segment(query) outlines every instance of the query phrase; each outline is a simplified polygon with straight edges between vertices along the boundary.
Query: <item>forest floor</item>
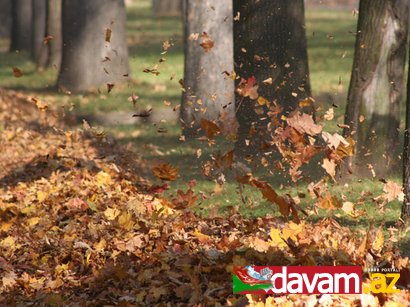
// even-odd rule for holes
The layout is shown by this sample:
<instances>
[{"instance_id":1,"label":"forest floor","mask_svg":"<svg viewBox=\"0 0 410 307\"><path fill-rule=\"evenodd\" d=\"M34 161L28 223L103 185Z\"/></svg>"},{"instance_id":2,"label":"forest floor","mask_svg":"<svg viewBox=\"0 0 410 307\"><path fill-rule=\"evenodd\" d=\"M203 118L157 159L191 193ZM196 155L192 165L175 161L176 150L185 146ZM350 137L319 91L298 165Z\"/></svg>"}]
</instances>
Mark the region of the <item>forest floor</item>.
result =
<instances>
[{"instance_id":1,"label":"forest floor","mask_svg":"<svg viewBox=\"0 0 410 307\"><path fill-rule=\"evenodd\" d=\"M302 208L309 214L299 226L280 217L278 210L251 187L243 187L230 177L222 187L202 176L202 165L216 152L225 153L232 148L232 143L220 138L212 148L201 140L181 141L177 118L181 92L179 81L182 77L183 65L182 26L179 17L155 19L150 12L149 1L136 1L128 10L128 22L130 57L133 79L129 84L115 86L109 94L106 90L80 95L67 95L54 91L56 71L37 72L26 54L1 54L0 61L1 98L0 117L3 124L0 128L0 271L4 273L0 290L7 294L0 299L0 304L40 302L58 306L63 302L126 303L130 304L168 302L240 303L244 298L231 295L231 265L250 263L286 265L291 264L352 264L370 266L377 260L406 266L410 234L396 229L401 202L394 199L381 208L378 198L386 192L386 185L377 179L358 179L347 185L329 182L329 192L346 201L354 203L357 214L348 214L341 208L326 210L317 207L307 191L308 183L323 176L324 171L318 164L305 170L313 177L300 184L288 183L280 175L260 173L260 179L268 181L280 194L300 198ZM342 123L347 89L352 61L356 18L350 9L342 10L315 8L307 11L307 29L312 86L321 117L335 103L335 121L321 123L328 131L337 132L337 123ZM335 305L360 300L369 304L387 300L405 301L408 292L394 296L333 297ZM177 178L166 185L152 173L160 163L167 163L179 169ZM318 296L276 297L278 303L288 299L297 305L304 301L318 302ZM282 236L290 231L298 249L277 241L278 234ZM143 73L143 69L154 67L163 56L167 60L159 66L160 75ZM153 108L152 115L146 119L135 120L132 115ZM165 39L173 44L165 56L161 54ZM12 67L18 67L23 73L22 78L14 78ZM393 177L384 179L401 184L400 171ZM139 97L135 108L129 98L133 92ZM2 40L1 48L8 43Z\"/></svg>"},{"instance_id":2,"label":"forest floor","mask_svg":"<svg viewBox=\"0 0 410 307\"><path fill-rule=\"evenodd\" d=\"M403 233L391 225L386 236L383 225L358 232L348 223L344 226L331 217L314 222L303 219L299 224L282 218L267 215L257 218L244 218L233 206L228 214L222 215L216 210L201 218L193 209L203 194L192 192L195 181L187 182L185 188L172 197L164 195L165 185L157 185L146 179L153 166L137 153L118 143L100 130L84 125L82 129L70 127L71 119L63 116L59 110L18 92L0 90L0 119L3 124L0 134L0 305L11 306L43 305L48 306L107 305L133 306L171 303L242 306L246 304L253 306L323 305L364 306L405 306L410 298L410 292L403 290L394 294L329 295L245 296L232 294L232 271L234 266L251 264L290 265L359 265L367 269L378 264L402 268L402 277L396 286L407 287L409 258L401 256L397 243L403 241ZM173 177L172 172L163 170L161 176ZM365 274L363 286L370 286Z\"/></svg>"}]
</instances>

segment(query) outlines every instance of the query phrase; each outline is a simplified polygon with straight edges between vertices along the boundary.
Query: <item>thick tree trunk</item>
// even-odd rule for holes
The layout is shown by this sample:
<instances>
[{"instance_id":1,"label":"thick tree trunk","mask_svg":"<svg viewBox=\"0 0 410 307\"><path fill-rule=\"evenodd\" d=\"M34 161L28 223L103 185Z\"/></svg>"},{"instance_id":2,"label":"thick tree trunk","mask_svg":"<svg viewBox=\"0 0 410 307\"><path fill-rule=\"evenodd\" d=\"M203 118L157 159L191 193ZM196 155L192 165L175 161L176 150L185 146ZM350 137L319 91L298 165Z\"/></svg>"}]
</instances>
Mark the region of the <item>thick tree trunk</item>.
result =
<instances>
[{"instance_id":1,"label":"thick tree trunk","mask_svg":"<svg viewBox=\"0 0 410 307\"><path fill-rule=\"evenodd\" d=\"M283 113L287 114L294 110L298 107L298 102L311 96L308 63L303 0L262 0L258 1L242 0L234 0L234 38L235 70L238 76L237 85L239 86L241 79L247 80L254 77L258 87L258 94L269 102L274 102L283 108ZM236 96L237 118L240 126L236 152L241 155L258 153L260 148L265 146L268 130L269 117L267 105L262 106L248 97ZM312 112L312 108L307 111Z\"/></svg>"},{"instance_id":2,"label":"thick tree trunk","mask_svg":"<svg viewBox=\"0 0 410 307\"><path fill-rule=\"evenodd\" d=\"M409 48L409 64L407 84L406 114L406 120L404 138L403 168L403 185L404 193L405 197L402 206L401 218L405 224L409 225L410 221L410 46Z\"/></svg>"},{"instance_id":3,"label":"thick tree trunk","mask_svg":"<svg viewBox=\"0 0 410 307\"><path fill-rule=\"evenodd\" d=\"M11 44L10 51L31 51L32 47L32 0L12 0L12 23Z\"/></svg>"},{"instance_id":4,"label":"thick tree trunk","mask_svg":"<svg viewBox=\"0 0 410 307\"><path fill-rule=\"evenodd\" d=\"M347 179L349 173L370 175L369 164L373 167L378 176L387 176L395 163L396 150L399 143L398 136L398 131L400 119L400 103L402 99L409 17L407 0L361 0L359 10L358 33L356 41L355 53L345 118L345 124L349 126L344 131L345 138L350 136L357 142L355 156L346 161L340 172L342 178Z\"/></svg>"},{"instance_id":5,"label":"thick tree trunk","mask_svg":"<svg viewBox=\"0 0 410 307\"><path fill-rule=\"evenodd\" d=\"M11 20L12 12L11 6L12 6L11 0L1 0L0 3L0 37L3 38L9 38L11 33L11 26L12 18Z\"/></svg>"},{"instance_id":6,"label":"thick tree trunk","mask_svg":"<svg viewBox=\"0 0 410 307\"><path fill-rule=\"evenodd\" d=\"M158 17L169 16L180 16L182 13L183 0L152 0L152 7L154 16Z\"/></svg>"},{"instance_id":7,"label":"thick tree trunk","mask_svg":"<svg viewBox=\"0 0 410 307\"><path fill-rule=\"evenodd\" d=\"M202 118L217 122L223 130L227 129L226 125L231 125L234 118L234 82L231 77L227 76L226 72L231 73L233 69L233 40L232 17L232 0L205 0L201 1L187 0L185 10L185 65L184 80L185 90L182 103L181 118L185 136L194 136ZM206 46L206 42L211 43L211 39L214 47ZM193 39L193 34L200 34L199 38Z\"/></svg>"},{"instance_id":8,"label":"thick tree trunk","mask_svg":"<svg viewBox=\"0 0 410 307\"><path fill-rule=\"evenodd\" d=\"M32 0L32 40L33 44L32 48L33 58L37 63L40 56L41 51L43 47L43 41L46 33L47 19L47 0Z\"/></svg>"},{"instance_id":9,"label":"thick tree trunk","mask_svg":"<svg viewBox=\"0 0 410 307\"><path fill-rule=\"evenodd\" d=\"M73 92L78 92L83 91L109 83L126 82L129 73L128 54L125 23L126 19L124 1L122 0L63 0L63 57L58 82L58 86L63 89Z\"/></svg>"}]
</instances>

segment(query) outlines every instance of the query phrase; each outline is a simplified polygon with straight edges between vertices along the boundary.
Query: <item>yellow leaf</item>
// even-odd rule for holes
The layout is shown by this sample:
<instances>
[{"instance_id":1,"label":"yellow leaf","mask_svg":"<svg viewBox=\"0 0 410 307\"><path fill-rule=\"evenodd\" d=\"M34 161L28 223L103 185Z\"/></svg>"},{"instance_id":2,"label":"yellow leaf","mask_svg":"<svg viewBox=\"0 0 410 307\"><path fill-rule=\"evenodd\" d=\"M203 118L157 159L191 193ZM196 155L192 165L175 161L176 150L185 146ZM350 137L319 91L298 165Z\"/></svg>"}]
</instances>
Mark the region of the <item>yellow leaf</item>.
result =
<instances>
[{"instance_id":1,"label":"yellow leaf","mask_svg":"<svg viewBox=\"0 0 410 307\"><path fill-rule=\"evenodd\" d=\"M128 212L125 212L119 216L118 221L120 225L124 228L128 230L130 230L133 228L134 224L132 218L132 214Z\"/></svg>"},{"instance_id":2,"label":"yellow leaf","mask_svg":"<svg viewBox=\"0 0 410 307\"><path fill-rule=\"evenodd\" d=\"M103 171L101 171L96 175L95 179L96 178L97 185L100 187L108 185L111 183L111 176L107 173Z\"/></svg>"},{"instance_id":3,"label":"yellow leaf","mask_svg":"<svg viewBox=\"0 0 410 307\"><path fill-rule=\"evenodd\" d=\"M38 217L34 217L29 219L28 220L27 222L30 227L32 227L38 224L40 220L40 218Z\"/></svg>"},{"instance_id":4,"label":"yellow leaf","mask_svg":"<svg viewBox=\"0 0 410 307\"><path fill-rule=\"evenodd\" d=\"M48 195L48 193L42 191L38 191L37 194L37 200L41 203L45 200L47 199Z\"/></svg>"},{"instance_id":5,"label":"yellow leaf","mask_svg":"<svg viewBox=\"0 0 410 307\"><path fill-rule=\"evenodd\" d=\"M377 251L381 251L383 247L384 243L384 236L382 228L379 228L377 232L376 237L372 245L373 249L373 250Z\"/></svg>"},{"instance_id":6,"label":"yellow leaf","mask_svg":"<svg viewBox=\"0 0 410 307\"><path fill-rule=\"evenodd\" d=\"M271 228L270 235L271 241L269 241L270 244L275 247L286 247L286 243L283 240L281 236L281 232L280 230L275 228Z\"/></svg>"},{"instance_id":7,"label":"yellow leaf","mask_svg":"<svg viewBox=\"0 0 410 307\"><path fill-rule=\"evenodd\" d=\"M258 104L262 106L265 105L269 104L269 101L263 97L261 96L259 96L257 100Z\"/></svg>"},{"instance_id":8,"label":"yellow leaf","mask_svg":"<svg viewBox=\"0 0 410 307\"><path fill-rule=\"evenodd\" d=\"M113 220L121 213L118 209L112 208L107 208L104 212L105 217L109 220Z\"/></svg>"},{"instance_id":9,"label":"yellow leaf","mask_svg":"<svg viewBox=\"0 0 410 307\"><path fill-rule=\"evenodd\" d=\"M0 242L0 246L4 247L5 248L10 248L15 249L15 241L13 237L11 236L9 236L7 237L1 241Z\"/></svg>"},{"instance_id":10,"label":"yellow leaf","mask_svg":"<svg viewBox=\"0 0 410 307\"><path fill-rule=\"evenodd\" d=\"M107 243L105 239L103 237L99 242L94 244L94 249L98 252L102 251L106 247Z\"/></svg>"},{"instance_id":11,"label":"yellow leaf","mask_svg":"<svg viewBox=\"0 0 410 307\"><path fill-rule=\"evenodd\" d=\"M291 222L286 225L286 227L282 230L283 236L283 237L286 241L289 237L290 238L294 241L297 241L297 237L296 236L303 231L303 223L297 224L293 222Z\"/></svg>"}]
</instances>

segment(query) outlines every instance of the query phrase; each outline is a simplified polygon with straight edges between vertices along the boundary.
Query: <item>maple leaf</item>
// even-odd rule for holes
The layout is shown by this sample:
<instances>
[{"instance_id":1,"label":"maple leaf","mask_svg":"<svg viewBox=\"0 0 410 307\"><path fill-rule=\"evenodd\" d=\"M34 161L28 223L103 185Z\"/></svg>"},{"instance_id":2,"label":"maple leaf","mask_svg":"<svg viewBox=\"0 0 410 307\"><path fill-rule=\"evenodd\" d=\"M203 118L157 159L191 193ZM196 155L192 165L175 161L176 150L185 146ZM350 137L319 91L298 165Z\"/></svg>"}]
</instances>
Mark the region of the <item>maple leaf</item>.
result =
<instances>
[{"instance_id":1,"label":"maple leaf","mask_svg":"<svg viewBox=\"0 0 410 307\"><path fill-rule=\"evenodd\" d=\"M342 136L337 133L334 133L332 136L330 133L326 132L322 132L322 136L325 141L326 142L327 142L329 147L333 149L337 149L341 144L345 146L349 146L349 142Z\"/></svg>"},{"instance_id":2,"label":"maple leaf","mask_svg":"<svg viewBox=\"0 0 410 307\"><path fill-rule=\"evenodd\" d=\"M402 186L394 182L389 180L384 184L383 191L385 192L384 196L387 201L390 202L396 199L397 199L402 202L404 199L404 195Z\"/></svg>"},{"instance_id":3,"label":"maple leaf","mask_svg":"<svg viewBox=\"0 0 410 307\"><path fill-rule=\"evenodd\" d=\"M165 181L173 181L177 178L179 173L179 169L167 163L162 163L155 167L153 170L154 175L158 178Z\"/></svg>"},{"instance_id":4,"label":"maple leaf","mask_svg":"<svg viewBox=\"0 0 410 307\"><path fill-rule=\"evenodd\" d=\"M290 126L297 130L298 132L303 133L310 134L308 135L314 136L318 134L322 131L322 126L315 124L312 115L306 114L307 113L300 114L302 113L297 113L291 117L287 118L286 120L289 126Z\"/></svg>"},{"instance_id":5,"label":"maple leaf","mask_svg":"<svg viewBox=\"0 0 410 307\"><path fill-rule=\"evenodd\" d=\"M214 42L206 32L202 32L204 33L200 36L202 40L202 43L201 41L200 46L206 51L204 52L209 52L214 46Z\"/></svg>"},{"instance_id":6,"label":"maple leaf","mask_svg":"<svg viewBox=\"0 0 410 307\"><path fill-rule=\"evenodd\" d=\"M194 206L198 198L198 195L195 195L192 189L189 189L185 194L182 190L178 190L177 193L176 197L172 200L172 208L175 209L184 209L189 208Z\"/></svg>"},{"instance_id":7,"label":"maple leaf","mask_svg":"<svg viewBox=\"0 0 410 307\"><path fill-rule=\"evenodd\" d=\"M256 79L254 76L250 77L246 80L245 79L241 79L240 83L237 89L238 94L239 94L244 97L248 97L253 100L255 100L259 97L258 90L258 85L256 85Z\"/></svg>"},{"instance_id":8,"label":"maple leaf","mask_svg":"<svg viewBox=\"0 0 410 307\"><path fill-rule=\"evenodd\" d=\"M212 139L216 136L221 133L221 131L218 125L217 125L213 122L204 118L202 118L201 121L201 126L205 133L208 139Z\"/></svg>"}]
</instances>

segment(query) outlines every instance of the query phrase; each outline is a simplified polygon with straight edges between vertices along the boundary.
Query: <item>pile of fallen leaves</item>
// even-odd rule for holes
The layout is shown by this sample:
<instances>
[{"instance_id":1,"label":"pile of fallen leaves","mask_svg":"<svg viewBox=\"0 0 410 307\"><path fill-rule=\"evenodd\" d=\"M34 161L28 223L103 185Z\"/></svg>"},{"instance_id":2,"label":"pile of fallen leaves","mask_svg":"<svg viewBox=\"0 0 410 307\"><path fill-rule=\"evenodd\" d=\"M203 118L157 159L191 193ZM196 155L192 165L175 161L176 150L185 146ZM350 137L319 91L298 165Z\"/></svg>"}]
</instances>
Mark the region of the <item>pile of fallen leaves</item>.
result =
<instances>
[{"instance_id":1,"label":"pile of fallen leaves","mask_svg":"<svg viewBox=\"0 0 410 307\"><path fill-rule=\"evenodd\" d=\"M355 233L329 218L312 225L303 220L298 224L277 218L267 217L250 220L235 214L225 217L214 216L204 219L195 215L190 208L196 199L191 190L178 192L177 198L169 200L152 195L155 191L143 177L142 158L125 148L118 146L103 133L92 128L70 131L63 118L44 103L16 93L0 91L0 225L0 305L32 305L43 304L53 306L87 304L95 305L116 304L125 306L170 303L217 305L298 305L351 305L376 306L380 304L406 304L410 299L409 293L403 290L397 294L334 296L294 295L263 298L259 297L232 295L232 268L236 265L359 265L365 267L383 266L408 267L408 258L402 258L394 244L394 232L385 238L381 229L370 229L362 234ZM163 176L164 166L153 171ZM264 192L260 182L251 181Z\"/></svg>"}]
</instances>

